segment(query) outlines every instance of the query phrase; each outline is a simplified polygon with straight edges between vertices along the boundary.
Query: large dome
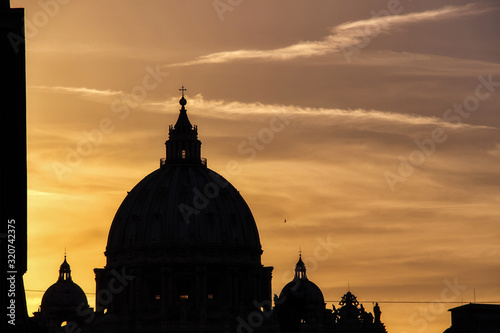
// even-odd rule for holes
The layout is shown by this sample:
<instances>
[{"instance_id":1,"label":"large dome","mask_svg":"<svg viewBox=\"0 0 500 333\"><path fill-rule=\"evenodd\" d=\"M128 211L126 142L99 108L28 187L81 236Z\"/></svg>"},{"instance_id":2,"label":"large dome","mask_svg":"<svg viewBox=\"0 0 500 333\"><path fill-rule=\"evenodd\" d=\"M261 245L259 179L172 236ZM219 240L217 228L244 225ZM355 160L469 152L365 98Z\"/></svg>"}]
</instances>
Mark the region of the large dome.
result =
<instances>
[{"instance_id":1,"label":"large dome","mask_svg":"<svg viewBox=\"0 0 500 333\"><path fill-rule=\"evenodd\" d=\"M119 327L121 332L213 332L236 331L239 324L237 318L245 318L256 309L256 304L270 304L272 267L264 267L261 262L262 249L256 224L248 205L237 190L224 178L207 167L206 159L201 158L201 143L198 139L197 128L190 123L185 107L187 103L182 86L181 109L175 125L169 126L169 134L166 143L166 157L160 160L160 167L142 179L128 194L117 211L110 229L106 250L106 267L93 269L96 275L96 295L109 292L111 286L122 291L113 295L111 302L102 302L96 297L96 312L104 318L102 332L112 331L113 327Z\"/></svg>"},{"instance_id":2,"label":"large dome","mask_svg":"<svg viewBox=\"0 0 500 333\"><path fill-rule=\"evenodd\" d=\"M197 137L197 127L191 125L185 110L186 101L183 97L180 101L181 107L179 116L175 125L169 127L169 138L166 142L166 158L161 161L160 168L148 175L129 192L116 213L109 234L106 250L107 264L113 267L145 260L151 263L170 262L187 259L182 257L213 257L213 262L227 262L233 259L241 261L244 257L249 262L260 264L261 247L257 227L250 209L238 191L224 178L207 167L206 160L201 158L201 143Z\"/></svg>"},{"instance_id":3,"label":"large dome","mask_svg":"<svg viewBox=\"0 0 500 333\"><path fill-rule=\"evenodd\" d=\"M106 252L108 264L128 253L131 254L146 251L163 255L165 251L169 252L192 248L212 250L233 248L234 251L240 250L253 252L260 257L261 247L257 227L250 209L238 191L221 176L203 165L165 165L147 176L130 191L115 215L109 234Z\"/></svg>"}]
</instances>

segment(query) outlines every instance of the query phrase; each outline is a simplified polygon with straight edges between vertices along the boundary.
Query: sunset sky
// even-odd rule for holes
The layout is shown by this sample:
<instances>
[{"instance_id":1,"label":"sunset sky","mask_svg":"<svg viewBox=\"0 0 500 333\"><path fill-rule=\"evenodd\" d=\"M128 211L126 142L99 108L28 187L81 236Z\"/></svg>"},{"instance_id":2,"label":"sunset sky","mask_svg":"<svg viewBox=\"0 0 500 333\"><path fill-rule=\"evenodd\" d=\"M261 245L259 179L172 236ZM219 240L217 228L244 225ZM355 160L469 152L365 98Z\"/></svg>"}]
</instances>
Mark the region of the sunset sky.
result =
<instances>
[{"instance_id":1,"label":"sunset sky","mask_svg":"<svg viewBox=\"0 0 500 333\"><path fill-rule=\"evenodd\" d=\"M252 210L260 232L264 265L273 267L273 292L277 294L290 279L300 248L311 280L321 288L330 309L349 288L371 312L372 302L379 301L388 332L442 332L451 324L448 309L469 302L500 302L500 5L498 1L406 0L336 1L212 0L207 1L57 0L25 1L11 0L11 7L26 7L29 245L28 272L25 276L29 313L37 310L44 291L55 281L66 250L74 281L86 291L91 306L95 305L94 269L105 265L104 253L111 221L123 198L142 178L159 167L159 159L164 157L169 125L177 120L181 85L186 86L188 116L196 124L208 167L226 177L240 192Z\"/></svg>"}]
</instances>

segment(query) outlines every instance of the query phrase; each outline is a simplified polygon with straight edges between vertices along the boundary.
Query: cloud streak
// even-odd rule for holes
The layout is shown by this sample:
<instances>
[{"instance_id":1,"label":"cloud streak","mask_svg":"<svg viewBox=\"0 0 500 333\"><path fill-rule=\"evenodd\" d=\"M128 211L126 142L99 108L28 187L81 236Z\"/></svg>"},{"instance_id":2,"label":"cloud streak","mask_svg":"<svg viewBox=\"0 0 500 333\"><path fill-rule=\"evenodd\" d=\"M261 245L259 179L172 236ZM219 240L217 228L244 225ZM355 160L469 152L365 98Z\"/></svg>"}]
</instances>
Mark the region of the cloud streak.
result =
<instances>
[{"instance_id":1,"label":"cloud streak","mask_svg":"<svg viewBox=\"0 0 500 333\"><path fill-rule=\"evenodd\" d=\"M232 102L221 100L205 100L201 94L188 98L188 109L191 108L197 112L214 117L219 117L226 118L230 116L246 115L244 116L283 114L301 116L308 116L333 117L338 118L338 123L364 124L369 125L386 123L390 126L400 125L407 126L431 126L455 129L463 128L474 129L494 129L494 127L477 125L472 125L464 123L458 124L453 124L445 121L437 117L429 117L386 111L377 110L355 109L323 108L305 107L294 105L266 104L256 102L252 103ZM165 107L170 106L176 101L176 97L164 103L152 103L156 107L160 106Z\"/></svg>"},{"instance_id":2,"label":"cloud streak","mask_svg":"<svg viewBox=\"0 0 500 333\"><path fill-rule=\"evenodd\" d=\"M101 97L116 96L122 95L124 93L122 91L104 90L100 90L91 88L81 87L76 87L54 86L28 86L31 88L41 91L61 93L70 93L82 95L87 96L97 96Z\"/></svg>"},{"instance_id":3,"label":"cloud streak","mask_svg":"<svg viewBox=\"0 0 500 333\"><path fill-rule=\"evenodd\" d=\"M436 117L421 116L390 111L370 110L358 108L354 109L325 108L305 107L296 105L264 104L259 102L245 103L236 101L214 100L207 100L200 94L188 98L188 109L192 108L195 112L207 115L211 118L222 118L248 116L282 114L300 116L336 117L338 124L347 124L372 127L411 126L431 126L455 129L463 128L472 129L495 129L490 126L472 125L464 123L458 124L453 124ZM34 89L58 93L69 93L101 103L109 103L118 96L124 95L123 91L109 90L102 90L84 87L46 86L30 86ZM142 111L163 113L177 103L177 97L173 97L163 101L145 101L142 105Z\"/></svg>"},{"instance_id":4,"label":"cloud streak","mask_svg":"<svg viewBox=\"0 0 500 333\"><path fill-rule=\"evenodd\" d=\"M471 3L463 6L446 6L438 9L402 15L380 16L358 21L344 23L334 27L330 30L331 34L318 41L303 41L286 47L267 50L240 50L219 52L201 56L195 60L167 65L167 67L190 66L204 64L215 64L241 60L265 60L272 61L321 56L326 54L342 52L350 48L359 46L380 34L388 34L395 29L411 24L436 21L450 20L478 16L494 9L477 3Z\"/></svg>"}]
</instances>

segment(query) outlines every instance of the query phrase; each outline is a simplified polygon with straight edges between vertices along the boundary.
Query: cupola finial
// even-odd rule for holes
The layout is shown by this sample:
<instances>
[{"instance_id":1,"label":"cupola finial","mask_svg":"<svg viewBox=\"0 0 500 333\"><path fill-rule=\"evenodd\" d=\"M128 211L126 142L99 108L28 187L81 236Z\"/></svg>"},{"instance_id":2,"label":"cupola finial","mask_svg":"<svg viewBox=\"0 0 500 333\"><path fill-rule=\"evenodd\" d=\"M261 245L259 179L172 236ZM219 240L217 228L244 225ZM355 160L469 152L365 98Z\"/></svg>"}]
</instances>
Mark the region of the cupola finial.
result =
<instances>
[{"instance_id":1,"label":"cupola finial","mask_svg":"<svg viewBox=\"0 0 500 333\"><path fill-rule=\"evenodd\" d=\"M182 95L183 98L184 96L184 91L185 91L188 89L184 88L183 84L182 87L178 90L181 91Z\"/></svg>"},{"instance_id":2,"label":"cupola finial","mask_svg":"<svg viewBox=\"0 0 500 333\"><path fill-rule=\"evenodd\" d=\"M182 107L181 110L184 110L184 106L188 103L187 102L184 96L184 92L187 90L182 84L182 87L178 90L181 91L182 96L180 100L179 99L179 103Z\"/></svg>"}]
</instances>

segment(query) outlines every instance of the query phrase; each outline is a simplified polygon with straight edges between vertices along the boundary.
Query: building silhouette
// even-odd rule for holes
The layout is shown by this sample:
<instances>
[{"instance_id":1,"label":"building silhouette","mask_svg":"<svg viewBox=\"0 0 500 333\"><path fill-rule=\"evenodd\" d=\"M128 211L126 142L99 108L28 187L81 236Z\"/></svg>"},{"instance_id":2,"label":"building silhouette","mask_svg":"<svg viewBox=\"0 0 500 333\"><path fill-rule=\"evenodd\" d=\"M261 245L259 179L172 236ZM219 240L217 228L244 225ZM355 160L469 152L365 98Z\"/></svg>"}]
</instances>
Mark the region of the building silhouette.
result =
<instances>
[{"instance_id":1,"label":"building silhouette","mask_svg":"<svg viewBox=\"0 0 500 333\"><path fill-rule=\"evenodd\" d=\"M166 157L161 159L159 168L142 179L127 195L118 209L111 225L105 253L106 267L94 268L96 284L96 300L95 311L89 307L83 291L71 280L69 265L65 259L60 270L59 280L45 292L40 309L35 315L35 322L43 329L53 332L256 332L381 332L386 332L377 305L374 309L374 315L365 311L349 290L343 297L339 309L327 309L321 289L307 277L306 267L299 254L293 280L284 286L279 296L275 295L273 308L271 281L273 267L262 265L261 256L263 252L256 223L250 209L238 191L225 179L207 166L207 160L201 157L201 144L196 126L191 125L187 112L183 86L179 114L175 125L169 126L169 135L166 143Z\"/></svg>"},{"instance_id":2,"label":"building silhouette","mask_svg":"<svg viewBox=\"0 0 500 333\"><path fill-rule=\"evenodd\" d=\"M41 306L39 307L39 311L35 312L33 320L36 326L43 328L51 332L67 332L69 327L79 328L88 327L85 322L85 318L81 314L92 311L88 304L87 298L83 290L72 279L70 266L67 261L65 254L64 260L60 267L58 280L46 290L42 298Z\"/></svg>"},{"instance_id":3,"label":"building silhouette","mask_svg":"<svg viewBox=\"0 0 500 333\"><path fill-rule=\"evenodd\" d=\"M10 0L0 0L0 47L2 58L0 65L0 94L2 101L2 109L0 113L0 124L2 124L1 139L1 150L2 162L0 168L0 195L1 201L0 216L2 223L0 233L1 263L0 288L2 292L1 303L3 311L3 318L0 327L0 332L6 332L14 329L18 332L29 332L29 323L23 277L27 270L27 155L26 122L26 68L25 53L24 8L10 8Z\"/></svg>"},{"instance_id":4,"label":"building silhouette","mask_svg":"<svg viewBox=\"0 0 500 333\"><path fill-rule=\"evenodd\" d=\"M469 303L469 304L464 305L450 309L452 326L443 333L500 333L500 305L488 304Z\"/></svg>"},{"instance_id":5,"label":"building silhouette","mask_svg":"<svg viewBox=\"0 0 500 333\"><path fill-rule=\"evenodd\" d=\"M125 275L129 280L122 281L128 285L113 295L110 301L102 301L97 297L96 311L102 319L102 328L133 332L178 331L234 331L238 324L237 318L241 316L245 318L256 309L254 302L271 304L271 274L273 267L264 267L261 262L262 249L256 224L248 206L238 191L224 178L207 167L207 161L201 157L201 143L198 139L197 127L190 123L185 106L187 102L183 95L179 102L181 107L177 122L169 128L169 137L166 143L166 158L161 160L160 168L148 175L130 191L119 208L112 223L105 252L107 262L105 268L96 268L96 295L104 294L117 275Z\"/></svg>"},{"instance_id":6,"label":"building silhouette","mask_svg":"<svg viewBox=\"0 0 500 333\"><path fill-rule=\"evenodd\" d=\"M294 332L299 331L301 327L306 330L312 326L316 332L327 327L328 319L332 312L326 309L323 295L319 287L307 278L305 265L301 258L300 254L295 269L295 274L293 280L284 286L279 296L275 295L274 300L278 320L280 326L284 332Z\"/></svg>"},{"instance_id":7,"label":"building silhouette","mask_svg":"<svg viewBox=\"0 0 500 333\"><path fill-rule=\"evenodd\" d=\"M367 332L380 333L386 333L385 325L380 320L381 312L377 302L373 309L373 316L370 312L366 312L363 306L359 304L356 297L349 291L343 296L339 303L340 308L336 309L334 305L332 309L327 309L322 292L318 286L307 278L306 267L300 256L295 268L295 274L293 280L284 286L279 296L275 295L274 300L276 316L278 321L281 332L314 332L363 333Z\"/></svg>"}]
</instances>

